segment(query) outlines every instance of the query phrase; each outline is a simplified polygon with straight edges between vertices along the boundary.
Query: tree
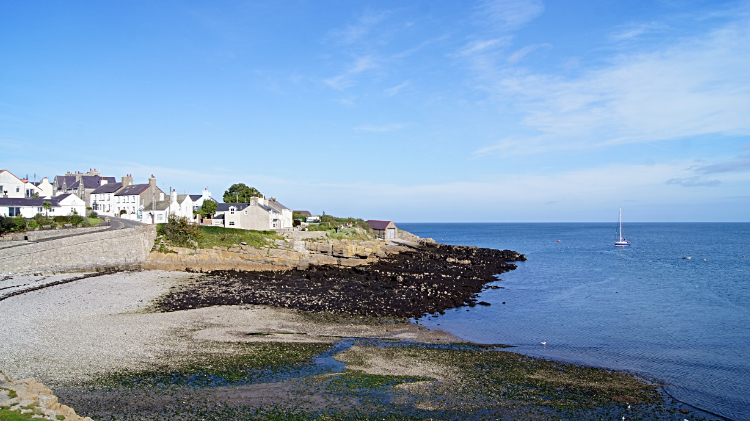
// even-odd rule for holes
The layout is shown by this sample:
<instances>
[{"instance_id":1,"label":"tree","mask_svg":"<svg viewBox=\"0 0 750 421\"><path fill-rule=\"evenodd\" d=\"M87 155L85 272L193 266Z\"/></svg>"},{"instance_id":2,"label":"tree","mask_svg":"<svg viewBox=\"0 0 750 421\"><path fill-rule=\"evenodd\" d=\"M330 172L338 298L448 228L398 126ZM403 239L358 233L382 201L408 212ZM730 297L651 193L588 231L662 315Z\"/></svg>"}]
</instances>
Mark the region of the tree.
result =
<instances>
[{"instance_id":1,"label":"tree","mask_svg":"<svg viewBox=\"0 0 750 421\"><path fill-rule=\"evenodd\" d=\"M247 203L251 197L258 197L262 196L260 192L253 187L249 187L243 183L237 183L232 185L229 189L225 191L223 195L223 199L225 203Z\"/></svg>"},{"instance_id":2,"label":"tree","mask_svg":"<svg viewBox=\"0 0 750 421\"><path fill-rule=\"evenodd\" d=\"M201 213L204 217L210 215L212 215L216 212L218 203L212 200L208 199L203 202L201 209Z\"/></svg>"},{"instance_id":3,"label":"tree","mask_svg":"<svg viewBox=\"0 0 750 421\"><path fill-rule=\"evenodd\" d=\"M45 201L43 203L43 207L45 211L45 215L48 217L48 212L51 208L51 202Z\"/></svg>"}]
</instances>

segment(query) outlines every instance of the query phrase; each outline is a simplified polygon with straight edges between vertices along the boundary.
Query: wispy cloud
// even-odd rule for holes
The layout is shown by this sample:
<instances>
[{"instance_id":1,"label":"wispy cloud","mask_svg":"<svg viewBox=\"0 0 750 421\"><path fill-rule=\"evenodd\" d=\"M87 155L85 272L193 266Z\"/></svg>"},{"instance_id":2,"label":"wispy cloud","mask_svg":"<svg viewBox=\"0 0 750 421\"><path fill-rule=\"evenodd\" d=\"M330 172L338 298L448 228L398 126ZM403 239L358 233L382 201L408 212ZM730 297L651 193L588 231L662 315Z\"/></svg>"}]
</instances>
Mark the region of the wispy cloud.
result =
<instances>
[{"instance_id":1,"label":"wispy cloud","mask_svg":"<svg viewBox=\"0 0 750 421\"><path fill-rule=\"evenodd\" d=\"M644 34L656 32L666 29L665 25L655 22L639 22L637 23L632 23L618 27L616 31L610 35L610 38L615 41L626 41L638 38L639 37Z\"/></svg>"},{"instance_id":2,"label":"wispy cloud","mask_svg":"<svg viewBox=\"0 0 750 421\"><path fill-rule=\"evenodd\" d=\"M710 187L719 185L722 182L719 180L710 180L704 179L699 176L692 176L694 177L682 178L673 178L666 181L666 184L670 184L679 185L683 187Z\"/></svg>"},{"instance_id":3,"label":"wispy cloud","mask_svg":"<svg viewBox=\"0 0 750 421\"><path fill-rule=\"evenodd\" d=\"M547 43L538 44L530 45L524 47L518 50L509 56L507 60L510 63L514 64L518 62L522 59L527 55L536 50L540 48L552 48L552 44Z\"/></svg>"},{"instance_id":4,"label":"wispy cloud","mask_svg":"<svg viewBox=\"0 0 750 421\"><path fill-rule=\"evenodd\" d=\"M393 124L389 125L378 126L372 125L366 125L353 128L356 130L372 132L387 132L391 131L398 130L405 126L402 124Z\"/></svg>"},{"instance_id":5,"label":"wispy cloud","mask_svg":"<svg viewBox=\"0 0 750 421\"><path fill-rule=\"evenodd\" d=\"M496 47L508 45L510 42L510 37L503 37L499 38L484 40L476 40L472 41L467 44L458 52L458 56L470 56L474 55L478 53L483 53L491 49Z\"/></svg>"},{"instance_id":6,"label":"wispy cloud","mask_svg":"<svg viewBox=\"0 0 750 421\"><path fill-rule=\"evenodd\" d=\"M479 5L477 12L477 16L482 20L486 20L492 25L492 29L499 31L513 31L518 29L537 17L542 14L544 10L544 6L541 0L486 0Z\"/></svg>"},{"instance_id":7,"label":"wispy cloud","mask_svg":"<svg viewBox=\"0 0 750 421\"><path fill-rule=\"evenodd\" d=\"M331 78L324 80L324 83L333 88L338 90L342 90L350 87L354 85L354 77L359 74L366 71L377 67L376 60L372 54L355 59L354 61L347 69L346 71L341 74Z\"/></svg>"},{"instance_id":8,"label":"wispy cloud","mask_svg":"<svg viewBox=\"0 0 750 421\"><path fill-rule=\"evenodd\" d=\"M393 96L397 94L403 89L409 86L410 85L410 81L406 81L396 86L389 88L385 89L384 91L387 96Z\"/></svg>"},{"instance_id":9,"label":"wispy cloud","mask_svg":"<svg viewBox=\"0 0 750 421\"><path fill-rule=\"evenodd\" d=\"M486 62L476 68L479 85L490 92L498 101L511 103L518 112L522 125L518 132L528 132L525 137L545 150L566 149L623 143L659 141L706 134L735 135L750 135L750 85L746 69L750 68L750 21L743 19L698 37L683 40L671 46L653 51L623 54L612 59L610 65L585 71L576 77L523 72L499 65L489 66ZM476 151L483 154L493 150L503 150L512 139L508 138Z\"/></svg>"},{"instance_id":10,"label":"wispy cloud","mask_svg":"<svg viewBox=\"0 0 750 421\"><path fill-rule=\"evenodd\" d=\"M721 162L715 164L707 165L695 168L694 171L698 173L707 174L750 171L750 155L741 155L732 160Z\"/></svg>"},{"instance_id":11,"label":"wispy cloud","mask_svg":"<svg viewBox=\"0 0 750 421\"><path fill-rule=\"evenodd\" d=\"M329 34L329 38L341 45L352 45L363 39L365 36L371 32L372 28L386 18L391 13L388 11L380 11L376 12L372 11L368 11L358 19L356 23L348 25L341 29L332 30Z\"/></svg>"}]
</instances>

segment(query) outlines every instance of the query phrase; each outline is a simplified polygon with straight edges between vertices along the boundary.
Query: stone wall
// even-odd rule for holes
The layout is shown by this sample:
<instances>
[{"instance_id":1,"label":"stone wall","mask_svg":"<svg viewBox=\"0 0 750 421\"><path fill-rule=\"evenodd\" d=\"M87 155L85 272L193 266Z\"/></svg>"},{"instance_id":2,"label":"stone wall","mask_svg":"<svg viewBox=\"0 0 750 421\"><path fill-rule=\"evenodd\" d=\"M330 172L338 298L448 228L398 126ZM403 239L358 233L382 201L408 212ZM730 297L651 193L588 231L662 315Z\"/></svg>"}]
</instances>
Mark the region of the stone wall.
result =
<instances>
[{"instance_id":1,"label":"stone wall","mask_svg":"<svg viewBox=\"0 0 750 421\"><path fill-rule=\"evenodd\" d=\"M40 230L6 234L0 237L0 241L20 241L28 239L30 241L35 241L48 238L57 237L61 237L82 234L100 231L111 228L108 226L94 226L90 227L74 228L54 229Z\"/></svg>"},{"instance_id":2,"label":"stone wall","mask_svg":"<svg viewBox=\"0 0 750 421\"><path fill-rule=\"evenodd\" d=\"M113 268L127 268L138 267L147 259L156 237L156 227L152 225L143 225L127 229L107 230L81 235L72 236L0 250L0 274L77 272L92 271Z\"/></svg>"},{"instance_id":3,"label":"stone wall","mask_svg":"<svg viewBox=\"0 0 750 421\"><path fill-rule=\"evenodd\" d=\"M144 269L159 270L191 270L204 272L214 270L278 270L303 269L311 265L355 266L369 264L384 256L402 251L404 247L381 241L361 241L329 239L325 242L305 241L289 239L275 241L262 249L249 246L217 247L206 249L171 248L175 253L152 252L147 261L140 266Z\"/></svg>"}]
</instances>

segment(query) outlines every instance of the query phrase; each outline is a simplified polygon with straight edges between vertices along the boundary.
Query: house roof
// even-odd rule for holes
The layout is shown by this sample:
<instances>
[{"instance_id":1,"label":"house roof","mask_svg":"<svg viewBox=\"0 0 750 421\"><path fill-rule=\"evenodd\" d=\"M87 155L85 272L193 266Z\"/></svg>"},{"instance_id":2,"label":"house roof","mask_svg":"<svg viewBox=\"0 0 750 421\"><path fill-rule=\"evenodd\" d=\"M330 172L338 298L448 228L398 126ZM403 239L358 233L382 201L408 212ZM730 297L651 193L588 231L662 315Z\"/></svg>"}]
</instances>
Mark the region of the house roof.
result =
<instances>
[{"instance_id":1,"label":"house roof","mask_svg":"<svg viewBox=\"0 0 750 421\"><path fill-rule=\"evenodd\" d=\"M286 207L277 201L273 201L269 200L269 205L280 210L288 210L290 209Z\"/></svg>"},{"instance_id":2,"label":"house roof","mask_svg":"<svg viewBox=\"0 0 750 421\"><path fill-rule=\"evenodd\" d=\"M39 199L29 198L0 198L0 206L12 206L16 207L31 206L35 206L42 207L44 202L49 202L53 206L60 207L60 202L70 196L72 194L63 194L49 199L37 198Z\"/></svg>"},{"instance_id":3,"label":"house roof","mask_svg":"<svg viewBox=\"0 0 750 421\"><path fill-rule=\"evenodd\" d=\"M5 172L7 172L14 177L20 181L22 180L20 178L16 176L11 172L9 170L3 169L4 170L0 170L0 173Z\"/></svg>"},{"instance_id":4,"label":"house roof","mask_svg":"<svg viewBox=\"0 0 750 421\"><path fill-rule=\"evenodd\" d=\"M299 214L303 216L312 216L312 215L309 211L303 210L294 210L293 213L295 213Z\"/></svg>"},{"instance_id":5,"label":"house roof","mask_svg":"<svg viewBox=\"0 0 750 421\"><path fill-rule=\"evenodd\" d=\"M177 197L177 203L182 203L191 195L183 194L178 194Z\"/></svg>"},{"instance_id":6,"label":"house roof","mask_svg":"<svg viewBox=\"0 0 750 421\"><path fill-rule=\"evenodd\" d=\"M122 188L122 183L109 183L102 185L90 193L92 194L96 194L113 193L117 191L121 188Z\"/></svg>"},{"instance_id":7,"label":"house roof","mask_svg":"<svg viewBox=\"0 0 750 421\"><path fill-rule=\"evenodd\" d=\"M189 195L192 201L193 200L194 202L198 200L203 196L201 195Z\"/></svg>"},{"instance_id":8,"label":"house roof","mask_svg":"<svg viewBox=\"0 0 750 421\"><path fill-rule=\"evenodd\" d=\"M367 222L373 230L384 230L388 228L396 228L396 226L392 221L374 220L368 220Z\"/></svg>"},{"instance_id":9,"label":"house roof","mask_svg":"<svg viewBox=\"0 0 750 421\"><path fill-rule=\"evenodd\" d=\"M217 206L216 212L228 212L230 207L230 206L234 206L237 210L242 210L247 207L251 205L247 203L218 203Z\"/></svg>"},{"instance_id":10,"label":"house roof","mask_svg":"<svg viewBox=\"0 0 750 421\"><path fill-rule=\"evenodd\" d=\"M143 212L147 212L152 210L157 211L163 211L168 209L170 204L170 200L163 200L161 201L157 201L153 202L153 208L151 204L150 204L143 209Z\"/></svg>"},{"instance_id":11,"label":"house roof","mask_svg":"<svg viewBox=\"0 0 750 421\"><path fill-rule=\"evenodd\" d=\"M136 184L130 185L117 192L114 196L121 196L138 195L147 190L150 184Z\"/></svg>"},{"instance_id":12,"label":"house roof","mask_svg":"<svg viewBox=\"0 0 750 421\"><path fill-rule=\"evenodd\" d=\"M80 185L76 175L66 176L56 176L55 181L56 181L55 185L60 189L63 185L63 180L67 190L68 189L78 189ZM101 184L102 177L93 175L92 176L84 175L81 178L84 189L97 189ZM109 183L113 183L116 181L114 177L104 177Z\"/></svg>"},{"instance_id":13,"label":"house roof","mask_svg":"<svg viewBox=\"0 0 750 421\"><path fill-rule=\"evenodd\" d=\"M7 207L7 206L20 207L31 206L35 206L42 207L44 201L52 201L44 199L19 198L0 198L0 206Z\"/></svg>"}]
</instances>

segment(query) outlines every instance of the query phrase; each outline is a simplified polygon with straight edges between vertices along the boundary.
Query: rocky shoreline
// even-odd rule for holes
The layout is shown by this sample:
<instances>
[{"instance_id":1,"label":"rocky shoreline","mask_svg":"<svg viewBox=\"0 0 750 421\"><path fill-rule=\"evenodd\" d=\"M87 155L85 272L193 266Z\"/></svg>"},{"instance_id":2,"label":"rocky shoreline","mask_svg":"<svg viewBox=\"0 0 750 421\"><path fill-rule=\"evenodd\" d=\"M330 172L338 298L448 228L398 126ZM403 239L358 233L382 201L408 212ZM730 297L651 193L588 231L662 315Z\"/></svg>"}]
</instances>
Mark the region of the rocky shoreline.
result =
<instances>
[{"instance_id":1,"label":"rocky shoreline","mask_svg":"<svg viewBox=\"0 0 750 421\"><path fill-rule=\"evenodd\" d=\"M486 249L474 247L445 245L424 240L419 246L407 248L399 253L387 256L367 265L348 267L326 265L309 267L304 270L278 271L211 271L191 282L173 288L157 302L156 308L160 311L174 311L222 305L266 305L312 312L325 312L374 317L415 318L461 306L490 305L478 300L478 294L484 289L486 284L497 280L496 275L515 269L516 265L507 262L527 260L525 256L514 251Z\"/></svg>"}]
</instances>

